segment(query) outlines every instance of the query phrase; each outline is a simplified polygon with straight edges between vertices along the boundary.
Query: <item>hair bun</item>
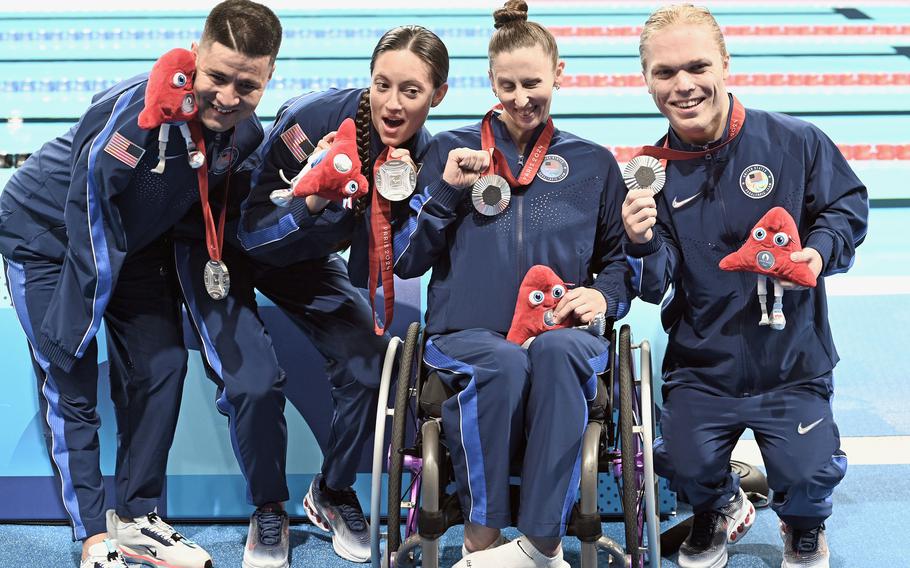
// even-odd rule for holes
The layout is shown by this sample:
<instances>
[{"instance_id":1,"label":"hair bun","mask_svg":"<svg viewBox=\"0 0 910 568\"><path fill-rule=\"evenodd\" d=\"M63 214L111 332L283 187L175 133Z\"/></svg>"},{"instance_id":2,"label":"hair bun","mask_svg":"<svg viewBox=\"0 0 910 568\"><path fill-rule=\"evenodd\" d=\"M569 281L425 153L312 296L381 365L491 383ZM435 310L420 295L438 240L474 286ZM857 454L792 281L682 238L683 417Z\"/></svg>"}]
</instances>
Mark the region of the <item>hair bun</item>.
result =
<instances>
[{"instance_id":1,"label":"hair bun","mask_svg":"<svg viewBox=\"0 0 910 568\"><path fill-rule=\"evenodd\" d=\"M495 11L493 15L494 19L494 28L499 29L504 26L515 23L526 22L528 18L528 4L523 0L508 0L503 7Z\"/></svg>"}]
</instances>

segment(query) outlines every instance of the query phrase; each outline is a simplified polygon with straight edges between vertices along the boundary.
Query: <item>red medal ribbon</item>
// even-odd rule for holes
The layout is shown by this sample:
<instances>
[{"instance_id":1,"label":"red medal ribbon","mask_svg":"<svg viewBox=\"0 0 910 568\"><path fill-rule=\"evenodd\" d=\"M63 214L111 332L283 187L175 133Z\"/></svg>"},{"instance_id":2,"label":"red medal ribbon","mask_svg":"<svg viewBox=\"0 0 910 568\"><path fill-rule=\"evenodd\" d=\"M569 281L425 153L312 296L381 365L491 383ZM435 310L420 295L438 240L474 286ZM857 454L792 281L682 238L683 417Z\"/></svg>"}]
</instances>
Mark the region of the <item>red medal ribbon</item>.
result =
<instances>
[{"instance_id":1,"label":"red medal ribbon","mask_svg":"<svg viewBox=\"0 0 910 568\"><path fill-rule=\"evenodd\" d=\"M217 232L215 226L211 206L209 202L207 157L205 143L200 124L194 120L188 123L196 148L206 157L201 166L196 170L206 235L206 242L210 258L215 261L221 261L223 239L227 208L228 190L225 191L225 198L219 218ZM230 176L230 166L229 166L228 180Z\"/></svg>"},{"instance_id":2,"label":"red medal ribbon","mask_svg":"<svg viewBox=\"0 0 910 568\"><path fill-rule=\"evenodd\" d=\"M660 146L643 146L635 155L647 155L660 159L662 165L666 170L666 164L668 160L688 160L702 157L708 153L718 150L731 142L738 136L741 131L745 121L745 109L735 96L733 96L733 105L728 136L726 140L717 146L700 151L686 151L676 150L669 148L669 133L664 138L664 143Z\"/></svg>"},{"instance_id":3,"label":"red medal ribbon","mask_svg":"<svg viewBox=\"0 0 910 568\"><path fill-rule=\"evenodd\" d=\"M481 131L481 144L483 150L492 150L492 158L490 166L484 175L495 173L505 179L513 189L519 188L529 185L532 181L542 163L551 142L555 128L552 119L548 117L547 124L534 143L532 151L528 157L522 170L517 180L512 173L504 156L495 146L495 139L492 127L491 121L495 111L504 109L501 104L497 104L483 117Z\"/></svg>"},{"instance_id":4,"label":"red medal ribbon","mask_svg":"<svg viewBox=\"0 0 910 568\"><path fill-rule=\"evenodd\" d=\"M387 161L389 156L395 149L391 147L387 147L373 164L373 181L370 222L369 261L369 278L368 285L370 304L373 317L375 335L383 335L386 327L390 326L394 316L394 292L393 251L390 202L379 194L375 186L379 168ZM378 324L375 306L375 297L380 275L384 294L384 325Z\"/></svg>"}]
</instances>

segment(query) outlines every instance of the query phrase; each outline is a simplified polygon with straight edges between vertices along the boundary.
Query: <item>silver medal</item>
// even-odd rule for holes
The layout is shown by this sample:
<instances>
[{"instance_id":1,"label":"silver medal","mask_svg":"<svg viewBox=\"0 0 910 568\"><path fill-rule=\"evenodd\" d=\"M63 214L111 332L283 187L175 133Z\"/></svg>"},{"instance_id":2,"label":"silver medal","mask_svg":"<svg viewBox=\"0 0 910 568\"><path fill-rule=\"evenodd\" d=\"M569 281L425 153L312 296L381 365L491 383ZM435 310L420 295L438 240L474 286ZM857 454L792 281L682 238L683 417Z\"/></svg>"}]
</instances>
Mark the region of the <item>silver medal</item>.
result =
<instances>
[{"instance_id":1,"label":"silver medal","mask_svg":"<svg viewBox=\"0 0 910 568\"><path fill-rule=\"evenodd\" d=\"M663 188L666 178L665 170L660 161L652 156L641 155L634 158L628 162L623 171L623 178L626 185L629 190L643 189L650 189L655 194L659 193Z\"/></svg>"},{"instance_id":2,"label":"silver medal","mask_svg":"<svg viewBox=\"0 0 910 568\"><path fill-rule=\"evenodd\" d=\"M505 210L509 204L511 196L511 189L507 181L501 176L494 174L490 174L481 177L474 183L471 194L472 202L476 210L483 215L488 216L493 216L498 214Z\"/></svg>"},{"instance_id":3,"label":"silver medal","mask_svg":"<svg viewBox=\"0 0 910 568\"><path fill-rule=\"evenodd\" d=\"M207 292L214 300L220 300L227 296L230 286L230 278L228 270L226 266L223 262L210 259L206 264L204 271L204 284Z\"/></svg>"},{"instance_id":4,"label":"silver medal","mask_svg":"<svg viewBox=\"0 0 910 568\"><path fill-rule=\"evenodd\" d=\"M406 162L402 160L389 160L380 166L375 182L377 190L386 199L390 201L401 201L406 199L412 195L416 187L416 174L413 168Z\"/></svg>"}]
</instances>

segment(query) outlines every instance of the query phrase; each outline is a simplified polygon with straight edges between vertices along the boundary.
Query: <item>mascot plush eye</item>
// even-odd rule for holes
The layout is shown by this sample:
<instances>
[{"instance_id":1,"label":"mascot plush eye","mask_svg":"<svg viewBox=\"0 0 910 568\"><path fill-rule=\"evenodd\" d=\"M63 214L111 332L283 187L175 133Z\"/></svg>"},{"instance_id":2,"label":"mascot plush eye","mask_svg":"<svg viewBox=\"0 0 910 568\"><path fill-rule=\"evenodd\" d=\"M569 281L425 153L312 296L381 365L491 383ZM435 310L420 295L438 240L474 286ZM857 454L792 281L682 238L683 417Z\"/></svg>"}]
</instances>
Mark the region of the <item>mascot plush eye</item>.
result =
<instances>
[{"instance_id":1,"label":"mascot plush eye","mask_svg":"<svg viewBox=\"0 0 910 568\"><path fill-rule=\"evenodd\" d=\"M172 84L176 87L180 88L184 87L187 83L188 79L186 75L181 72L176 72L172 79Z\"/></svg>"},{"instance_id":2,"label":"mascot plush eye","mask_svg":"<svg viewBox=\"0 0 910 568\"><path fill-rule=\"evenodd\" d=\"M774 244L781 247L786 246L789 242L789 237L786 233L780 232L774 235Z\"/></svg>"},{"instance_id":3,"label":"mascot plush eye","mask_svg":"<svg viewBox=\"0 0 910 568\"><path fill-rule=\"evenodd\" d=\"M353 195L357 193L359 187L356 181L351 180L346 183L344 188L344 192L348 195Z\"/></svg>"},{"instance_id":4,"label":"mascot plush eye","mask_svg":"<svg viewBox=\"0 0 910 568\"><path fill-rule=\"evenodd\" d=\"M529 295L529 301L533 306L539 305L543 302L545 298L545 294L541 291L537 290L533 290Z\"/></svg>"},{"instance_id":5,"label":"mascot plush eye","mask_svg":"<svg viewBox=\"0 0 910 568\"><path fill-rule=\"evenodd\" d=\"M756 227L752 233L753 238L758 241L763 241L767 234L765 229L761 227Z\"/></svg>"},{"instance_id":6,"label":"mascot plush eye","mask_svg":"<svg viewBox=\"0 0 910 568\"><path fill-rule=\"evenodd\" d=\"M551 292L552 296L556 299L560 299L564 296L566 291L564 287L560 285L557 285L552 288Z\"/></svg>"}]
</instances>

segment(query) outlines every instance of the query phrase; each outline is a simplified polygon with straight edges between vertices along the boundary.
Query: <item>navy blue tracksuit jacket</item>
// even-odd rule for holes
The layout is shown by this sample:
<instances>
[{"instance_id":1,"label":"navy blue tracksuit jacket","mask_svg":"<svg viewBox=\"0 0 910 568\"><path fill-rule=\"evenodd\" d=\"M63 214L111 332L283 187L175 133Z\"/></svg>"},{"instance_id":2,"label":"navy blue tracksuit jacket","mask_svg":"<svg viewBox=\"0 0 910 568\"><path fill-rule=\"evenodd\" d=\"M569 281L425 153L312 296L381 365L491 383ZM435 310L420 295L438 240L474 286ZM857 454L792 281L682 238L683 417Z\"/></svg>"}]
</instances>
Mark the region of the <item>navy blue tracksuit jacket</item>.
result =
<instances>
[{"instance_id":1,"label":"navy blue tracksuit jacket","mask_svg":"<svg viewBox=\"0 0 910 568\"><path fill-rule=\"evenodd\" d=\"M665 447L657 453L668 452L675 472L664 471L697 509L721 504L736 488L728 473L729 451L745 427L752 428L762 449L769 480L778 497L775 508L790 524L815 526L830 513L830 493L847 467L829 405L833 390L832 371L838 359L828 322L825 278L849 269L867 230L868 194L835 145L816 126L785 115L748 109L741 133L730 143L709 151L703 158L668 162L666 187L657 197L658 223L650 243L625 245L638 294L645 300L657 304L670 289L662 310L663 323L670 337L663 365L665 406L662 419ZM755 274L721 271L718 261L744 244L754 224L775 205L785 208L795 219L803 246L817 249L824 263L816 288L784 292L783 303L788 325L779 331L757 325L760 313ZM694 151L669 131L671 148ZM809 433L801 430L821 417L823 422ZM749 182L751 173L765 181L758 185ZM718 430L730 434L718 443ZM772 440L787 440L778 446ZM769 415L771 407L781 411Z\"/></svg>"},{"instance_id":2,"label":"navy blue tracksuit jacket","mask_svg":"<svg viewBox=\"0 0 910 568\"><path fill-rule=\"evenodd\" d=\"M526 350L505 340L515 308L520 283L531 265L548 264L564 281L598 290L607 300L607 316L619 318L626 314L633 294L622 248L621 206L625 191L614 157L601 146L557 129L539 172L526 188L514 188L508 209L491 218L474 211L469 190L453 188L440 178L450 149L461 147L480 149L480 123L437 135L427 152L418 182L423 191L410 200L411 216L395 234L396 274L413 278L432 268L427 301L425 363L439 370L444 381L458 393L443 404L443 428L454 463L462 508L469 522L500 528L510 524L509 462L523 460L518 528L532 537L561 536L577 493L581 441L587 421L587 404L597 393L596 375L606 369L610 348L606 340L572 328L541 333ZM513 174L518 175L523 161L503 122L492 119L496 147L502 151Z\"/></svg>"},{"instance_id":3,"label":"navy blue tracksuit jacket","mask_svg":"<svg viewBox=\"0 0 910 568\"><path fill-rule=\"evenodd\" d=\"M98 458L96 398L98 374L96 336L102 320L106 322L113 397L118 416L117 511L123 517L138 517L156 508L163 486L167 453L173 436L186 364L178 299L174 286L169 231L199 198L196 170L190 169L183 137L172 135L167 150L167 167L162 175L150 171L158 163L158 130L141 130L136 121L143 108L147 77L142 75L123 82L98 95L76 125L35 152L11 178L0 197L0 245L17 314L31 345L50 457L61 478L63 499L77 539L105 532L104 495ZM233 133L204 132L209 160L209 185L214 187L259 144L263 134L257 118L253 117L239 124Z\"/></svg>"}]
</instances>

